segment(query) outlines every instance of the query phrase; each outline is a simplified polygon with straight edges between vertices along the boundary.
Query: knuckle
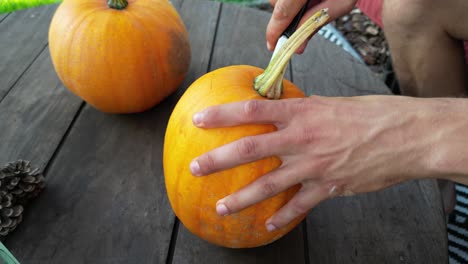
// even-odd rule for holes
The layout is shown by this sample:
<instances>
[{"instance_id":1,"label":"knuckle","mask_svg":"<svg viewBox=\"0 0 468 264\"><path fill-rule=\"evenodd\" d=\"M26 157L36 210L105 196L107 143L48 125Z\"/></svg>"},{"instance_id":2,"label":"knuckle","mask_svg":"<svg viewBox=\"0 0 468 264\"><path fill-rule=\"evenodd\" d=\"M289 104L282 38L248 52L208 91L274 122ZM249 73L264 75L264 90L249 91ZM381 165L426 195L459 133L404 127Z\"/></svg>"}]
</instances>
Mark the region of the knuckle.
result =
<instances>
[{"instance_id":1,"label":"knuckle","mask_svg":"<svg viewBox=\"0 0 468 264\"><path fill-rule=\"evenodd\" d=\"M216 116L218 113L219 112L217 108L212 106L213 107L209 107L204 110L204 115L208 117L216 117Z\"/></svg>"},{"instance_id":2,"label":"knuckle","mask_svg":"<svg viewBox=\"0 0 468 264\"><path fill-rule=\"evenodd\" d=\"M302 126L304 127L297 128L297 130L291 137L291 143L295 145L304 146L306 146L315 142L317 138L316 133L317 133L313 127L306 125Z\"/></svg>"},{"instance_id":3,"label":"knuckle","mask_svg":"<svg viewBox=\"0 0 468 264\"><path fill-rule=\"evenodd\" d=\"M199 158L198 161L201 173L210 173L214 171L215 171L216 167L215 161L212 155L208 153Z\"/></svg>"},{"instance_id":4,"label":"knuckle","mask_svg":"<svg viewBox=\"0 0 468 264\"><path fill-rule=\"evenodd\" d=\"M270 197L276 194L278 189L278 187L276 183L270 178L272 177L267 177L265 176L263 181L261 183L261 193L266 197Z\"/></svg>"},{"instance_id":5,"label":"knuckle","mask_svg":"<svg viewBox=\"0 0 468 264\"><path fill-rule=\"evenodd\" d=\"M254 120L260 107L259 108L259 103L261 103L257 100L248 100L250 101L246 101L243 108L244 113L244 117L248 120Z\"/></svg>"},{"instance_id":6,"label":"knuckle","mask_svg":"<svg viewBox=\"0 0 468 264\"><path fill-rule=\"evenodd\" d=\"M300 6L302 7L306 2L306 0L296 0L296 4L294 1L276 1L273 11L272 16L273 19L280 20L292 20L296 13L295 13L290 10L294 10L294 6ZM296 11L299 12L299 10Z\"/></svg>"},{"instance_id":7,"label":"knuckle","mask_svg":"<svg viewBox=\"0 0 468 264\"><path fill-rule=\"evenodd\" d=\"M291 202L290 209L291 207L292 212L294 215L295 216L301 215L307 213L307 212L309 209L307 205L296 200L296 201Z\"/></svg>"},{"instance_id":8,"label":"knuckle","mask_svg":"<svg viewBox=\"0 0 468 264\"><path fill-rule=\"evenodd\" d=\"M290 14L288 6L283 2L285 1L278 1L280 2L276 2L272 14L272 18L276 20L286 20L290 18L292 18Z\"/></svg>"},{"instance_id":9,"label":"knuckle","mask_svg":"<svg viewBox=\"0 0 468 264\"><path fill-rule=\"evenodd\" d=\"M247 158L255 156L257 153L258 147L257 143L254 139L253 137L246 137L244 138L238 142L237 146L237 150L240 157Z\"/></svg>"},{"instance_id":10,"label":"knuckle","mask_svg":"<svg viewBox=\"0 0 468 264\"><path fill-rule=\"evenodd\" d=\"M298 99L293 102L295 103L291 105L293 106L295 112L302 113L310 111L313 106L314 106L312 101L314 101L311 99Z\"/></svg>"}]
</instances>

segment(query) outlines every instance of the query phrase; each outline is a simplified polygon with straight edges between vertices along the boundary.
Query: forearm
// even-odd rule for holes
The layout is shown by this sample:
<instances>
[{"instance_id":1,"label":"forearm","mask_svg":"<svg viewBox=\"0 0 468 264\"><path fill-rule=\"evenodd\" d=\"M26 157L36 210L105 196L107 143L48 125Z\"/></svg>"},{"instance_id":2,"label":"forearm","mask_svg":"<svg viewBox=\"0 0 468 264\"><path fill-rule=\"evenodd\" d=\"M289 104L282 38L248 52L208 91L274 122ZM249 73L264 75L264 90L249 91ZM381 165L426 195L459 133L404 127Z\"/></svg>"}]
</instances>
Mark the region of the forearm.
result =
<instances>
[{"instance_id":1,"label":"forearm","mask_svg":"<svg viewBox=\"0 0 468 264\"><path fill-rule=\"evenodd\" d=\"M430 158L426 164L434 176L432 177L447 179L468 185L468 99L454 98L450 99L425 99L434 101L434 105L432 111L434 118L431 120L433 129L426 132L433 134L433 143L430 149Z\"/></svg>"}]
</instances>

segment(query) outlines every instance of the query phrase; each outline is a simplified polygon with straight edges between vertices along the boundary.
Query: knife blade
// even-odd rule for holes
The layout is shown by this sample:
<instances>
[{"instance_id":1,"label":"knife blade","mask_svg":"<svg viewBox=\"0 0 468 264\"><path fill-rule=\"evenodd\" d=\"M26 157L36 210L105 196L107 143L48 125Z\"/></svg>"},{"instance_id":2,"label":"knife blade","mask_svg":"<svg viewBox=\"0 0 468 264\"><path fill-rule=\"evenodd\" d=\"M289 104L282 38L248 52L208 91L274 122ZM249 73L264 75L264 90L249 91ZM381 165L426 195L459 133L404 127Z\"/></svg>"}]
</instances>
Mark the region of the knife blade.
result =
<instances>
[{"instance_id":1,"label":"knife blade","mask_svg":"<svg viewBox=\"0 0 468 264\"><path fill-rule=\"evenodd\" d=\"M307 9L310 0L307 0L306 2L299 12L294 18L286 29L282 34L278 40L274 50L271 57L270 61L278 51L296 30L299 23L304 14Z\"/></svg>"}]
</instances>

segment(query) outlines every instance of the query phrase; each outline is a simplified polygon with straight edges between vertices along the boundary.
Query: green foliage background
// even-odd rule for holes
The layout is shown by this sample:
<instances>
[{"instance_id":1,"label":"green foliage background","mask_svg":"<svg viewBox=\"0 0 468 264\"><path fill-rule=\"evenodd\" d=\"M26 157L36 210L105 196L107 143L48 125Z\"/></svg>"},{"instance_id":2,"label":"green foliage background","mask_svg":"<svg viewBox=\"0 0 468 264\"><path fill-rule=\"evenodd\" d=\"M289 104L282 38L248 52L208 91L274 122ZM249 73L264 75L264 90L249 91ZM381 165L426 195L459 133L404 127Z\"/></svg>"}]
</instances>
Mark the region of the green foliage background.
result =
<instances>
[{"instance_id":1,"label":"green foliage background","mask_svg":"<svg viewBox=\"0 0 468 264\"><path fill-rule=\"evenodd\" d=\"M18 10L35 7L37 6L56 3L61 2L61 0L0 0L0 14L3 13L7 13L12 12Z\"/></svg>"},{"instance_id":2,"label":"green foliage background","mask_svg":"<svg viewBox=\"0 0 468 264\"><path fill-rule=\"evenodd\" d=\"M30 8L48 4L52 4L61 2L63 0L0 0L0 13L7 13L28 8ZM221 2L232 3L249 6L254 7L263 7L269 5L268 0L211 0L213 1L217 1ZM102 0L105 1L107 0Z\"/></svg>"}]
</instances>

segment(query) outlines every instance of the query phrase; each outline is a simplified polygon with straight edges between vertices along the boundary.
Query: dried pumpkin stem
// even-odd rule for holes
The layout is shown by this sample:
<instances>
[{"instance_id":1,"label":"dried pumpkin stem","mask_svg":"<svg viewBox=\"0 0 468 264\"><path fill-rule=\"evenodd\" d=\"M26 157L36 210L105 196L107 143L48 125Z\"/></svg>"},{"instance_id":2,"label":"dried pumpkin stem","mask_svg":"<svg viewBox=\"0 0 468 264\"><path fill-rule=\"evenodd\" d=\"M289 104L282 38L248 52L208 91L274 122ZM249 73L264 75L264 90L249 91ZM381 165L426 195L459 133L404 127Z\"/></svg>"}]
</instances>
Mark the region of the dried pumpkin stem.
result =
<instances>
[{"instance_id":1,"label":"dried pumpkin stem","mask_svg":"<svg viewBox=\"0 0 468 264\"><path fill-rule=\"evenodd\" d=\"M312 35L315 31L326 23L329 20L328 9L321 9L308 19L285 43L273 57L263 74L256 77L254 81L254 89L261 95L270 99L279 99L282 93L283 85L283 78L287 64L296 50L302 45L306 39Z\"/></svg>"},{"instance_id":2,"label":"dried pumpkin stem","mask_svg":"<svg viewBox=\"0 0 468 264\"><path fill-rule=\"evenodd\" d=\"M108 5L109 7L114 9L121 10L126 8L128 4L128 1L126 0L108 0Z\"/></svg>"}]
</instances>

